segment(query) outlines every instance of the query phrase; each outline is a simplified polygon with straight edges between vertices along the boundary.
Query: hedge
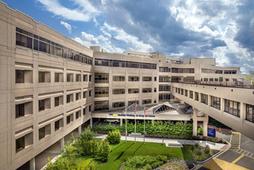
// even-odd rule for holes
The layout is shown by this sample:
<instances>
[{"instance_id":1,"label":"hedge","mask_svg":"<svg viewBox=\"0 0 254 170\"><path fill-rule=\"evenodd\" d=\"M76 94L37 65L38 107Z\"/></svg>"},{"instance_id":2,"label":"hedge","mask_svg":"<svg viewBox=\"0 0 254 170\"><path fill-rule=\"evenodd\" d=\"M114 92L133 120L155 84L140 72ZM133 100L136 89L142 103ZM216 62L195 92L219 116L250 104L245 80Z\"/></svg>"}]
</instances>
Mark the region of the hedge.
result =
<instances>
[{"instance_id":1,"label":"hedge","mask_svg":"<svg viewBox=\"0 0 254 170\"><path fill-rule=\"evenodd\" d=\"M192 137L192 124L190 123L185 123L181 122L173 123L172 122L168 123L158 121L153 124L151 122L147 122L146 125L145 135L151 137L157 137L176 138L188 138ZM123 126L111 124L98 124L93 126L92 130L98 133L106 134L111 131L118 129L124 136L125 132L125 124L123 124ZM144 134L144 124L142 123L137 123L136 126L136 132L139 133ZM128 134L133 133L135 130L135 126L132 122L127 124L127 128Z\"/></svg>"}]
</instances>

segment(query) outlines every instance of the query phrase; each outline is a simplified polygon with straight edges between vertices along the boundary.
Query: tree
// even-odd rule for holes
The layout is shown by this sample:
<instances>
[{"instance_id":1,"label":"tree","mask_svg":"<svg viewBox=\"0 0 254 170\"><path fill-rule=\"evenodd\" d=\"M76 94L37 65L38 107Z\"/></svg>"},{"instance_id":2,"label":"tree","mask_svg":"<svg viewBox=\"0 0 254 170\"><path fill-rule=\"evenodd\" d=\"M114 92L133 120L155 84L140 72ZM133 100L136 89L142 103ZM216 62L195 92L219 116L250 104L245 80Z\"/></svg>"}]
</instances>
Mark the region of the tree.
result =
<instances>
[{"instance_id":1,"label":"tree","mask_svg":"<svg viewBox=\"0 0 254 170\"><path fill-rule=\"evenodd\" d=\"M116 130L110 131L108 134L107 139L110 144L116 144L120 143L121 137L120 131L118 129Z\"/></svg>"},{"instance_id":2,"label":"tree","mask_svg":"<svg viewBox=\"0 0 254 170\"><path fill-rule=\"evenodd\" d=\"M100 141L98 146L98 150L97 150L95 158L99 161L103 162L107 162L109 153L110 153L110 147L108 141L104 140L102 141Z\"/></svg>"}]
</instances>

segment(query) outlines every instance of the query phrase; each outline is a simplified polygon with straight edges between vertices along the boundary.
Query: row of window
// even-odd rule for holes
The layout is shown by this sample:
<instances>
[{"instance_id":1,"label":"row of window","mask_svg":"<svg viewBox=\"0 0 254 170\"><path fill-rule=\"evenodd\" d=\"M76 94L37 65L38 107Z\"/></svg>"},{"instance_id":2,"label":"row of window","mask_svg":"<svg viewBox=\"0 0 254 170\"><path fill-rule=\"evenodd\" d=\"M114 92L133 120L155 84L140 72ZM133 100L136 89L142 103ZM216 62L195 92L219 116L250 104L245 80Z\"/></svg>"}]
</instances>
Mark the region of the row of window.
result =
<instances>
[{"instance_id":1,"label":"row of window","mask_svg":"<svg viewBox=\"0 0 254 170\"><path fill-rule=\"evenodd\" d=\"M165 72L180 73L194 73L194 68L175 68L163 67L159 67L159 72Z\"/></svg>"},{"instance_id":2,"label":"row of window","mask_svg":"<svg viewBox=\"0 0 254 170\"><path fill-rule=\"evenodd\" d=\"M109 93L109 88L107 87L95 87L95 97L108 97ZM124 89L113 89L112 92L112 94L125 94L126 92L126 90ZM140 92L139 88L131 88L129 89L128 90L128 94L131 94L140 93ZM157 90L155 87L153 91L152 92L152 88L143 88L142 91L142 93L148 93L157 92Z\"/></svg>"},{"instance_id":3,"label":"row of window","mask_svg":"<svg viewBox=\"0 0 254 170\"><path fill-rule=\"evenodd\" d=\"M109 81L109 74L103 73L95 73L95 83L108 83ZM125 76L113 76L113 81L125 81ZM141 79L137 76L128 76L128 81L138 81ZM152 81L152 77L150 76L143 76L142 79L142 81ZM158 80L156 79L158 78L154 77L154 81Z\"/></svg>"},{"instance_id":4,"label":"row of window","mask_svg":"<svg viewBox=\"0 0 254 170\"><path fill-rule=\"evenodd\" d=\"M135 62L129 61L116 60L104 59L95 58L95 65L100 66L117 67L135 68L146 69L156 69L157 67L157 65L156 64L148 63Z\"/></svg>"},{"instance_id":5,"label":"row of window","mask_svg":"<svg viewBox=\"0 0 254 170\"><path fill-rule=\"evenodd\" d=\"M187 97L188 97L188 91L189 93L189 98L193 99L207 105L209 104L208 102L208 98L210 97L210 106L216 109L221 110L222 110L221 104L221 100L225 101L224 102L224 112L228 113L237 117L240 117L240 102L235 101L227 99L222 99L218 97L213 96L208 96L207 94L200 93L186 90L179 88L175 88L175 92L179 94L184 95ZM246 120L251 121L249 122L254 122L254 105L246 104L245 103L246 109ZM200 101L199 99L200 97Z\"/></svg>"},{"instance_id":6,"label":"row of window","mask_svg":"<svg viewBox=\"0 0 254 170\"><path fill-rule=\"evenodd\" d=\"M55 79L54 80L54 82L64 82L64 73L60 72L55 72L54 74L54 78L52 78L51 72L49 71L39 71L38 74L38 82L41 83L47 83L51 82L51 79ZM33 77L32 72L32 70L20 70L16 69L15 74L15 82L18 83L31 83L33 82L32 77ZM92 81L92 75L85 74L84 73L82 77L82 74L66 73L66 82L79 82L84 81L82 82Z\"/></svg>"},{"instance_id":7,"label":"row of window","mask_svg":"<svg viewBox=\"0 0 254 170\"><path fill-rule=\"evenodd\" d=\"M219 74L237 74L237 70L216 70L212 69L202 68L201 71L202 73L206 73Z\"/></svg>"},{"instance_id":8,"label":"row of window","mask_svg":"<svg viewBox=\"0 0 254 170\"><path fill-rule=\"evenodd\" d=\"M92 65L93 61L93 58L81 53L71 49L63 46L59 44L39 36L26 31L19 28L16 28L16 45L22 46L28 48L38 51L43 52L61 57L84 63L91 65Z\"/></svg>"},{"instance_id":9,"label":"row of window","mask_svg":"<svg viewBox=\"0 0 254 170\"><path fill-rule=\"evenodd\" d=\"M24 116L28 115L33 114L33 102L31 101L27 101L29 102L20 103L15 105L15 112L16 118L24 117ZM87 91L80 92L68 94L66 96L66 103L70 103L76 101L81 100L82 97L85 98L86 98L88 93L88 97L91 97L92 95L92 90L89 90L87 94ZM52 108L51 103L52 98L46 98L38 101L38 110L39 112L50 109ZM53 97L54 107L57 107L64 104L64 95L60 95L60 96ZM84 95L81 96L81 93L82 94Z\"/></svg>"}]
</instances>

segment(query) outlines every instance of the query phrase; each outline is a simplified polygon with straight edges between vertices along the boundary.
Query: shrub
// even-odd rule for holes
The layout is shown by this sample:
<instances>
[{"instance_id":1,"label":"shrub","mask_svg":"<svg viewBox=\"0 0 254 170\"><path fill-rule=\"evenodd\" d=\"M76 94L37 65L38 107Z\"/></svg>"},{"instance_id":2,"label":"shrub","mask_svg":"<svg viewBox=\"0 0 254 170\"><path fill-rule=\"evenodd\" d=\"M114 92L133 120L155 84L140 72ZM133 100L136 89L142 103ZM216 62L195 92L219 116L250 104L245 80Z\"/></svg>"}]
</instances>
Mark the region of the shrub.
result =
<instances>
[{"instance_id":1,"label":"shrub","mask_svg":"<svg viewBox=\"0 0 254 170\"><path fill-rule=\"evenodd\" d=\"M83 169L85 170L96 170L96 166L94 162L95 161L91 161L88 165L88 166Z\"/></svg>"},{"instance_id":2,"label":"shrub","mask_svg":"<svg viewBox=\"0 0 254 170\"><path fill-rule=\"evenodd\" d=\"M63 157L66 157L70 159L75 158L77 155L78 157L78 152L76 147L74 145L70 144L67 144L69 145L65 145L64 147L63 154L62 152Z\"/></svg>"},{"instance_id":3,"label":"shrub","mask_svg":"<svg viewBox=\"0 0 254 170\"><path fill-rule=\"evenodd\" d=\"M103 162L107 162L109 153L110 152L110 148L109 143L105 140L98 142L99 143L98 146L96 153L96 157L95 155L96 160Z\"/></svg>"},{"instance_id":4,"label":"shrub","mask_svg":"<svg viewBox=\"0 0 254 170\"><path fill-rule=\"evenodd\" d=\"M125 169L145 169L147 170L154 169L165 163L167 160L167 156L159 155L157 156L135 156L128 159L127 160L125 163Z\"/></svg>"},{"instance_id":5,"label":"shrub","mask_svg":"<svg viewBox=\"0 0 254 170\"><path fill-rule=\"evenodd\" d=\"M110 132L109 131L107 138L108 142L111 144L116 144L120 143L121 135L119 130L115 130Z\"/></svg>"},{"instance_id":6,"label":"shrub","mask_svg":"<svg viewBox=\"0 0 254 170\"><path fill-rule=\"evenodd\" d=\"M66 158L62 157L58 159L57 160L57 161L53 163L51 162L49 162L46 168L46 170L70 170L74 169L71 167L73 166L70 160Z\"/></svg>"},{"instance_id":7,"label":"shrub","mask_svg":"<svg viewBox=\"0 0 254 170\"><path fill-rule=\"evenodd\" d=\"M156 137L160 137L179 138L188 138L192 137L192 124L190 123L176 122L178 123L165 122L157 121L152 124L153 123L147 121L146 126L146 136ZM116 125L108 124L98 124L93 127L93 131L100 133L107 133L114 130L118 129L121 133L125 133L125 126ZM140 123L136 125L136 132L139 133L143 133L144 131L144 127L143 123ZM127 129L128 133L131 133L135 131L135 125L131 123L127 123Z\"/></svg>"},{"instance_id":8,"label":"shrub","mask_svg":"<svg viewBox=\"0 0 254 170\"><path fill-rule=\"evenodd\" d=\"M209 155L211 151L209 146L207 144L204 150L204 153L208 155Z\"/></svg>"}]
</instances>

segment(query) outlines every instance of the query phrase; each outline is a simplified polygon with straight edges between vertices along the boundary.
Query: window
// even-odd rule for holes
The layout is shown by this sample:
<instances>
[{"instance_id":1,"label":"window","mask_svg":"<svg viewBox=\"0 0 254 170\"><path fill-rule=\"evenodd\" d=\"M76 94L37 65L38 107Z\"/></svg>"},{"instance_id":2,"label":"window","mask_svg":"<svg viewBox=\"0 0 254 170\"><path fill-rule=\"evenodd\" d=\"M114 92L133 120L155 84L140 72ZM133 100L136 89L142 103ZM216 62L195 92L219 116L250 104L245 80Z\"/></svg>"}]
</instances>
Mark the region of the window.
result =
<instances>
[{"instance_id":1,"label":"window","mask_svg":"<svg viewBox=\"0 0 254 170\"><path fill-rule=\"evenodd\" d=\"M56 43L39 36L36 35L26 31L19 28L16 28L16 44L17 46L21 46L32 49L38 51L44 52L61 57L84 63L91 65L92 65L93 61L92 57L90 57L86 55L73 50L62 46L62 45Z\"/></svg>"},{"instance_id":2,"label":"window","mask_svg":"<svg viewBox=\"0 0 254 170\"><path fill-rule=\"evenodd\" d=\"M17 104L16 107L16 118L22 117L25 116L25 104Z\"/></svg>"},{"instance_id":3,"label":"window","mask_svg":"<svg viewBox=\"0 0 254 170\"><path fill-rule=\"evenodd\" d=\"M73 114L71 114L67 116L66 119L66 124L70 124L73 120Z\"/></svg>"},{"instance_id":4,"label":"window","mask_svg":"<svg viewBox=\"0 0 254 170\"><path fill-rule=\"evenodd\" d=\"M104 59L100 59L96 58L95 61L95 65L102 66L119 67L137 68L146 69L156 69L157 67L157 65L156 64L148 63L135 62L129 61L114 60Z\"/></svg>"},{"instance_id":5,"label":"window","mask_svg":"<svg viewBox=\"0 0 254 170\"><path fill-rule=\"evenodd\" d=\"M16 103L15 109L16 111L15 112L16 118L19 118L29 114L32 114L33 111L32 102L25 102L27 103L17 104Z\"/></svg>"},{"instance_id":6,"label":"window","mask_svg":"<svg viewBox=\"0 0 254 170\"><path fill-rule=\"evenodd\" d=\"M125 77L123 76L113 76L113 81L125 81Z\"/></svg>"},{"instance_id":7,"label":"window","mask_svg":"<svg viewBox=\"0 0 254 170\"><path fill-rule=\"evenodd\" d=\"M250 122L254 123L254 105L252 105L246 104L246 120L250 121Z\"/></svg>"},{"instance_id":8,"label":"window","mask_svg":"<svg viewBox=\"0 0 254 170\"><path fill-rule=\"evenodd\" d=\"M204 94L201 93L201 103L206 104L208 104L208 95Z\"/></svg>"},{"instance_id":9,"label":"window","mask_svg":"<svg viewBox=\"0 0 254 170\"><path fill-rule=\"evenodd\" d=\"M105 73L95 73L95 83L108 83L109 81L109 75Z\"/></svg>"},{"instance_id":10,"label":"window","mask_svg":"<svg viewBox=\"0 0 254 170\"><path fill-rule=\"evenodd\" d=\"M54 99L55 105L54 103L55 107L62 105L63 105L63 96L58 96L54 98Z\"/></svg>"},{"instance_id":11,"label":"window","mask_svg":"<svg viewBox=\"0 0 254 170\"><path fill-rule=\"evenodd\" d=\"M137 88L131 88L133 89L128 89L128 93L130 94L135 93L139 93L139 89Z\"/></svg>"},{"instance_id":12,"label":"window","mask_svg":"<svg viewBox=\"0 0 254 170\"><path fill-rule=\"evenodd\" d=\"M81 82L81 74L76 74L76 82Z\"/></svg>"},{"instance_id":13,"label":"window","mask_svg":"<svg viewBox=\"0 0 254 170\"><path fill-rule=\"evenodd\" d=\"M93 81L92 80L92 75L89 75L89 82Z\"/></svg>"},{"instance_id":14,"label":"window","mask_svg":"<svg viewBox=\"0 0 254 170\"><path fill-rule=\"evenodd\" d=\"M138 106L139 102L138 100L131 100L133 101L128 101L128 106L132 105L133 104L137 104Z\"/></svg>"},{"instance_id":15,"label":"window","mask_svg":"<svg viewBox=\"0 0 254 170\"><path fill-rule=\"evenodd\" d=\"M109 101L95 101L94 110L97 111L108 111L109 109Z\"/></svg>"},{"instance_id":16,"label":"window","mask_svg":"<svg viewBox=\"0 0 254 170\"><path fill-rule=\"evenodd\" d=\"M146 100L142 100L142 104L144 105L147 104L151 104L152 102L152 100L150 99L144 99Z\"/></svg>"},{"instance_id":17,"label":"window","mask_svg":"<svg viewBox=\"0 0 254 170\"><path fill-rule=\"evenodd\" d=\"M81 116L81 110L77 111L76 111L75 115L76 113L76 119L79 119Z\"/></svg>"},{"instance_id":18,"label":"window","mask_svg":"<svg viewBox=\"0 0 254 170\"><path fill-rule=\"evenodd\" d=\"M188 97L188 90L185 90L185 96Z\"/></svg>"},{"instance_id":19,"label":"window","mask_svg":"<svg viewBox=\"0 0 254 170\"><path fill-rule=\"evenodd\" d=\"M113 108L120 108L125 106L125 103L123 102L115 102L112 104Z\"/></svg>"},{"instance_id":20,"label":"window","mask_svg":"<svg viewBox=\"0 0 254 170\"><path fill-rule=\"evenodd\" d=\"M170 82L171 80L171 78L167 76L159 76L159 82Z\"/></svg>"},{"instance_id":21,"label":"window","mask_svg":"<svg viewBox=\"0 0 254 170\"><path fill-rule=\"evenodd\" d=\"M89 90L89 97L92 97L92 90Z\"/></svg>"},{"instance_id":22,"label":"window","mask_svg":"<svg viewBox=\"0 0 254 170\"><path fill-rule=\"evenodd\" d=\"M50 76L50 72L43 71L39 71L39 83L49 83L51 80Z\"/></svg>"},{"instance_id":23,"label":"window","mask_svg":"<svg viewBox=\"0 0 254 170\"><path fill-rule=\"evenodd\" d=\"M17 139L16 140L16 153L24 149L25 149L25 136L21 137Z\"/></svg>"},{"instance_id":24,"label":"window","mask_svg":"<svg viewBox=\"0 0 254 170\"><path fill-rule=\"evenodd\" d=\"M125 94L125 89L113 89L113 94Z\"/></svg>"},{"instance_id":25,"label":"window","mask_svg":"<svg viewBox=\"0 0 254 170\"><path fill-rule=\"evenodd\" d=\"M144 78L143 76L143 81L152 81L152 77L145 76Z\"/></svg>"},{"instance_id":26,"label":"window","mask_svg":"<svg viewBox=\"0 0 254 170\"><path fill-rule=\"evenodd\" d=\"M90 104L88 109L90 113L92 110L92 105L91 106Z\"/></svg>"},{"instance_id":27,"label":"window","mask_svg":"<svg viewBox=\"0 0 254 170\"><path fill-rule=\"evenodd\" d=\"M43 139L44 138L49 135L50 135L51 131L51 125L49 124L39 129L39 140Z\"/></svg>"},{"instance_id":28,"label":"window","mask_svg":"<svg viewBox=\"0 0 254 170\"><path fill-rule=\"evenodd\" d=\"M170 91L170 86L168 85L159 85L159 91Z\"/></svg>"},{"instance_id":29,"label":"window","mask_svg":"<svg viewBox=\"0 0 254 170\"><path fill-rule=\"evenodd\" d=\"M170 72L171 69L167 67L159 67L159 72Z\"/></svg>"},{"instance_id":30,"label":"window","mask_svg":"<svg viewBox=\"0 0 254 170\"><path fill-rule=\"evenodd\" d=\"M170 94L166 94L160 93L159 96L159 101L166 101L170 100Z\"/></svg>"},{"instance_id":31,"label":"window","mask_svg":"<svg viewBox=\"0 0 254 170\"><path fill-rule=\"evenodd\" d=\"M63 126L63 119L58 119L60 120L55 121L54 125L55 131L56 131L62 128Z\"/></svg>"},{"instance_id":32,"label":"window","mask_svg":"<svg viewBox=\"0 0 254 170\"><path fill-rule=\"evenodd\" d=\"M81 92L77 92L79 93L76 93L76 101L81 99Z\"/></svg>"},{"instance_id":33,"label":"window","mask_svg":"<svg viewBox=\"0 0 254 170\"><path fill-rule=\"evenodd\" d=\"M32 77L32 71L30 70L17 70L16 68L15 73L15 82L18 83L32 83L33 78Z\"/></svg>"},{"instance_id":34,"label":"window","mask_svg":"<svg viewBox=\"0 0 254 170\"><path fill-rule=\"evenodd\" d=\"M154 88L154 92L157 92L157 88Z\"/></svg>"},{"instance_id":35,"label":"window","mask_svg":"<svg viewBox=\"0 0 254 170\"><path fill-rule=\"evenodd\" d=\"M225 112L235 116L240 117L240 103L238 102L226 99L224 99L224 110Z\"/></svg>"},{"instance_id":36,"label":"window","mask_svg":"<svg viewBox=\"0 0 254 170\"><path fill-rule=\"evenodd\" d=\"M83 98L86 98L87 92L88 91L83 91Z\"/></svg>"},{"instance_id":37,"label":"window","mask_svg":"<svg viewBox=\"0 0 254 170\"><path fill-rule=\"evenodd\" d=\"M17 138L15 142L16 152L17 153L29 146L33 144L33 133L31 133L33 132L29 133L21 137Z\"/></svg>"},{"instance_id":38,"label":"window","mask_svg":"<svg viewBox=\"0 0 254 170\"><path fill-rule=\"evenodd\" d=\"M83 82L87 82L88 80L88 76L89 75L85 74L83 76Z\"/></svg>"},{"instance_id":39,"label":"window","mask_svg":"<svg viewBox=\"0 0 254 170\"><path fill-rule=\"evenodd\" d=\"M26 35L20 31L21 32L16 32L16 45L22 46L28 48L32 49L32 38Z\"/></svg>"},{"instance_id":40,"label":"window","mask_svg":"<svg viewBox=\"0 0 254 170\"><path fill-rule=\"evenodd\" d=\"M67 97L66 102L69 103L74 101L74 94L68 94Z\"/></svg>"},{"instance_id":41,"label":"window","mask_svg":"<svg viewBox=\"0 0 254 170\"><path fill-rule=\"evenodd\" d=\"M181 89L181 95L183 95L184 91L184 89Z\"/></svg>"},{"instance_id":42,"label":"window","mask_svg":"<svg viewBox=\"0 0 254 170\"><path fill-rule=\"evenodd\" d=\"M55 73L55 82L63 82L63 73Z\"/></svg>"},{"instance_id":43,"label":"window","mask_svg":"<svg viewBox=\"0 0 254 170\"><path fill-rule=\"evenodd\" d=\"M109 88L107 87L95 87L95 97L108 97L109 95Z\"/></svg>"},{"instance_id":44,"label":"window","mask_svg":"<svg viewBox=\"0 0 254 170\"><path fill-rule=\"evenodd\" d=\"M219 110L220 110L221 104L221 99L219 97L211 96L211 107L215 108Z\"/></svg>"},{"instance_id":45,"label":"window","mask_svg":"<svg viewBox=\"0 0 254 170\"><path fill-rule=\"evenodd\" d=\"M154 81L157 81L157 77L154 77Z\"/></svg>"},{"instance_id":46,"label":"window","mask_svg":"<svg viewBox=\"0 0 254 170\"><path fill-rule=\"evenodd\" d=\"M51 108L50 98L45 99L39 100L39 111L43 111Z\"/></svg>"},{"instance_id":47,"label":"window","mask_svg":"<svg viewBox=\"0 0 254 170\"><path fill-rule=\"evenodd\" d=\"M192 100L193 98L193 91L190 91L189 94L189 96Z\"/></svg>"},{"instance_id":48,"label":"window","mask_svg":"<svg viewBox=\"0 0 254 170\"><path fill-rule=\"evenodd\" d=\"M199 93L197 92L195 92L195 100L198 101L199 101Z\"/></svg>"},{"instance_id":49,"label":"window","mask_svg":"<svg viewBox=\"0 0 254 170\"><path fill-rule=\"evenodd\" d=\"M152 93L152 88L143 88L142 91L144 93Z\"/></svg>"},{"instance_id":50,"label":"window","mask_svg":"<svg viewBox=\"0 0 254 170\"><path fill-rule=\"evenodd\" d=\"M139 81L139 77L137 76L129 76L128 79L128 81Z\"/></svg>"},{"instance_id":51,"label":"window","mask_svg":"<svg viewBox=\"0 0 254 170\"><path fill-rule=\"evenodd\" d=\"M74 77L73 73L67 73L67 82L73 82L74 81L73 78L74 80L73 75Z\"/></svg>"},{"instance_id":52,"label":"window","mask_svg":"<svg viewBox=\"0 0 254 170\"><path fill-rule=\"evenodd\" d=\"M83 115L87 114L86 113L87 107L84 107L83 110Z\"/></svg>"}]
</instances>

